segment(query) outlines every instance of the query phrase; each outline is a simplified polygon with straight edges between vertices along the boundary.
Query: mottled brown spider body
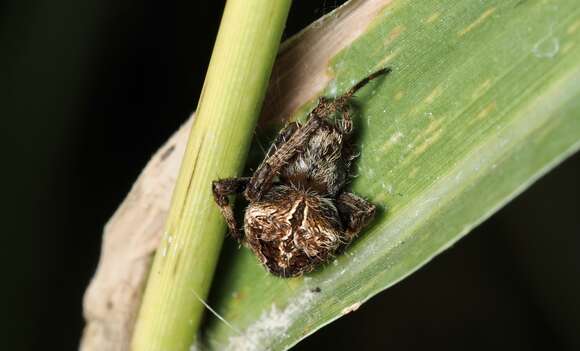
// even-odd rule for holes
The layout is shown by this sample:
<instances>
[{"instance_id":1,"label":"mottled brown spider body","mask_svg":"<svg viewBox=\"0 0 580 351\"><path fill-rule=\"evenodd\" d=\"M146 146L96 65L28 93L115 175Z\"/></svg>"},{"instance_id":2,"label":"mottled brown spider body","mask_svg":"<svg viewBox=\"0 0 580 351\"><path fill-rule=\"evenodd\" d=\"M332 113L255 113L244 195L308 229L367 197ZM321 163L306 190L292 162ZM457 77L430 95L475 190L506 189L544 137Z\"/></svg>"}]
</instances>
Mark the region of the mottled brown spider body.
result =
<instances>
[{"instance_id":1,"label":"mottled brown spider body","mask_svg":"<svg viewBox=\"0 0 580 351\"><path fill-rule=\"evenodd\" d=\"M352 125L348 109L348 103L353 94L372 79L390 71L383 69L372 74L358 83L343 95L335 99L321 98L303 126L294 122L281 131L267 153L264 160L251 177L226 179L214 181L212 187L213 193L233 237L247 245L257 256L265 267L273 274L284 277L296 276L310 271L333 256L340 248L349 243L374 216L375 206L363 199L343 189L348 178L351 164L355 157L354 146L351 139ZM240 233L227 195L242 193L249 203L244 216L244 236ZM338 113L343 116L335 121L331 117Z\"/></svg>"},{"instance_id":2,"label":"mottled brown spider body","mask_svg":"<svg viewBox=\"0 0 580 351\"><path fill-rule=\"evenodd\" d=\"M333 203L335 199L322 197L316 193L310 193L295 186L277 185L264 195L262 199L249 205L245 213L244 224L245 240L264 265L273 273L280 276L293 276L310 270L319 263L326 261L329 255L337 250L340 244L343 231L338 212Z\"/></svg>"}]
</instances>

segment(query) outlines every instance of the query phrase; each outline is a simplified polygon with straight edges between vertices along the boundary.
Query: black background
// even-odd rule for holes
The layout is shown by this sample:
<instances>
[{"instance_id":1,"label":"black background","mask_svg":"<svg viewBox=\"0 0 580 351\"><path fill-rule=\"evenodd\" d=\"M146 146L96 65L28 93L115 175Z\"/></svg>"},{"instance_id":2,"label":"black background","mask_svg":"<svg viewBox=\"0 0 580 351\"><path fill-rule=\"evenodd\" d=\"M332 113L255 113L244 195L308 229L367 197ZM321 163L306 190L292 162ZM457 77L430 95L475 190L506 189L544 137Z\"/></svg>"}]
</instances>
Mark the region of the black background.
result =
<instances>
[{"instance_id":1,"label":"black background","mask_svg":"<svg viewBox=\"0 0 580 351\"><path fill-rule=\"evenodd\" d=\"M120 203L151 155L195 109L223 8L223 1L156 1L107 0L11 1L0 2L0 96L4 163L2 171L4 189L2 251L3 281L2 350L32 349L76 350L82 328L81 299L98 260L102 227ZM337 350L362 349L419 350L429 348L453 350L511 350L576 349L580 346L580 261L579 257L580 155L572 157L447 252L409 278L298 345L297 350L333 349ZM285 34L287 38L343 1L295 1Z\"/></svg>"}]
</instances>

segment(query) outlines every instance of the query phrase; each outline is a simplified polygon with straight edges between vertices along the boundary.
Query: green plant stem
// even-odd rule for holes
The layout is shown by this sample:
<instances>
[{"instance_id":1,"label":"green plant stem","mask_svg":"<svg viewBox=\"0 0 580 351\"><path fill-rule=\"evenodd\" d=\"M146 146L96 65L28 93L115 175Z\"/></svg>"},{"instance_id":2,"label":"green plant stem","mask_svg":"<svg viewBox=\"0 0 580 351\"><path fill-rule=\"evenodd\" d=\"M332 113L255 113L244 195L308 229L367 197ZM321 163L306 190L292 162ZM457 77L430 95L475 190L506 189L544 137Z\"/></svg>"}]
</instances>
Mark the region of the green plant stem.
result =
<instances>
[{"instance_id":1,"label":"green plant stem","mask_svg":"<svg viewBox=\"0 0 580 351\"><path fill-rule=\"evenodd\" d=\"M200 300L207 296L225 232L225 224L212 200L211 191L211 180L235 176L242 170L259 113L290 5L290 0L229 0L226 6L198 107L196 120L193 125L174 192L165 230L153 263L136 325L132 343L133 350L188 350L195 341L204 308Z\"/></svg>"}]
</instances>

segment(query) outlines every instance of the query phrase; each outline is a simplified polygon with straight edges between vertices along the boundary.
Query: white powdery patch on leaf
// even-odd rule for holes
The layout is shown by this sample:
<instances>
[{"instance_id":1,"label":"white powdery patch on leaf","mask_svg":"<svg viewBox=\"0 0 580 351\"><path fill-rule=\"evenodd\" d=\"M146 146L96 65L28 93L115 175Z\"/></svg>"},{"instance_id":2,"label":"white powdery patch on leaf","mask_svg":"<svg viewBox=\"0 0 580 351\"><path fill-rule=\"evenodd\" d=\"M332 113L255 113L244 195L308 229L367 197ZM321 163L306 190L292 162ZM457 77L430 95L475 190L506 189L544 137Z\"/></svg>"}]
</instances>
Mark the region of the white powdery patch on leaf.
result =
<instances>
[{"instance_id":1,"label":"white powdery patch on leaf","mask_svg":"<svg viewBox=\"0 0 580 351\"><path fill-rule=\"evenodd\" d=\"M298 316L303 315L303 311L314 299L317 294L307 289L306 291L288 304L284 309L280 309L273 303L270 310L263 312L259 319L249 326L240 334L229 338L229 342L225 350L251 351L268 349L275 342L287 337L287 330L294 322Z\"/></svg>"}]
</instances>

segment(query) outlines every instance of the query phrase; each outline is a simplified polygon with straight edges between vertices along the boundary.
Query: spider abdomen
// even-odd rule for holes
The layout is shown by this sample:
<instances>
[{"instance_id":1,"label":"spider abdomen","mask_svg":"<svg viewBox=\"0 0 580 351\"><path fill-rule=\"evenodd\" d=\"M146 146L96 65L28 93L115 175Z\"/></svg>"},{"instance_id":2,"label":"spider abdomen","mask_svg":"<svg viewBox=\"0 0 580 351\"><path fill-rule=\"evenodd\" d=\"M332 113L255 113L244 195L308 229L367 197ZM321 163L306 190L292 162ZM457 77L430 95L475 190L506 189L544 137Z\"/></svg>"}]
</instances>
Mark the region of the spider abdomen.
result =
<instances>
[{"instance_id":1,"label":"spider abdomen","mask_svg":"<svg viewBox=\"0 0 580 351\"><path fill-rule=\"evenodd\" d=\"M337 210L331 200L305 191L286 186L274 186L264 197L261 201L250 204L245 213L244 229L246 234L246 243L260 259L270 272L277 275L287 277L300 275L311 270L318 264L327 260L337 249L341 245L342 227Z\"/></svg>"}]
</instances>

